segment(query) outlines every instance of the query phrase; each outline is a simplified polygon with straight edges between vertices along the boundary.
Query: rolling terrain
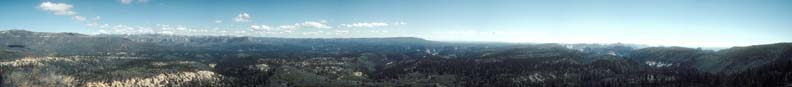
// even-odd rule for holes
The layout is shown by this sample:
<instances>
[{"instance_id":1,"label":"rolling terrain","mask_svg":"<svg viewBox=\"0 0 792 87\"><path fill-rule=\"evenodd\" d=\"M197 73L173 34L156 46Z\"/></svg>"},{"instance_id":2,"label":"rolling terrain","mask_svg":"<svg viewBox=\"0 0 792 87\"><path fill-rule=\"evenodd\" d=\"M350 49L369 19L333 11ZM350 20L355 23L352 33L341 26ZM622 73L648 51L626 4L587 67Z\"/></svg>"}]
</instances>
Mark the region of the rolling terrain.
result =
<instances>
[{"instance_id":1,"label":"rolling terrain","mask_svg":"<svg viewBox=\"0 0 792 87\"><path fill-rule=\"evenodd\" d=\"M719 50L705 50L698 48L672 47L653 47L630 44L535 44L456 42L439 42L410 37L372 38L281 38L259 37L207 36L150 35L87 35L75 33L50 33L19 30L0 31L0 73L3 87L31 87L74 86L107 87L132 86L181 86L192 87L199 86L256 87L266 86L271 87L389 87L536 87L606 87L623 86L627 87L646 86L669 87L747 87L792 86L792 43L779 43L730 48Z\"/></svg>"}]
</instances>

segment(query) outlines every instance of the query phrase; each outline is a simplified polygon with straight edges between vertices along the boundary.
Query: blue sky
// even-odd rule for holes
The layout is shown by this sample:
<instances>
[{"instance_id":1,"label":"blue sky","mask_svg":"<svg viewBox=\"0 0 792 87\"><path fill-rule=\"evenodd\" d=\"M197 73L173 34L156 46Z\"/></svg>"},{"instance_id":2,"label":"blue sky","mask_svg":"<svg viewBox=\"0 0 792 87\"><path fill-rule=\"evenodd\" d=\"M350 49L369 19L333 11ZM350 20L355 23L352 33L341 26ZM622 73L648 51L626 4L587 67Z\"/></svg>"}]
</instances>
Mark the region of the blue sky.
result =
<instances>
[{"instance_id":1,"label":"blue sky","mask_svg":"<svg viewBox=\"0 0 792 87\"><path fill-rule=\"evenodd\" d=\"M146 33L196 35L230 35L276 37L319 38L379 37L418 37L432 40L447 41L481 41L559 43L631 43L672 46L707 47L741 46L792 41L792 0L0 0L0 30L13 29L21 29L44 32L75 32L91 34L135 34Z\"/></svg>"}]
</instances>

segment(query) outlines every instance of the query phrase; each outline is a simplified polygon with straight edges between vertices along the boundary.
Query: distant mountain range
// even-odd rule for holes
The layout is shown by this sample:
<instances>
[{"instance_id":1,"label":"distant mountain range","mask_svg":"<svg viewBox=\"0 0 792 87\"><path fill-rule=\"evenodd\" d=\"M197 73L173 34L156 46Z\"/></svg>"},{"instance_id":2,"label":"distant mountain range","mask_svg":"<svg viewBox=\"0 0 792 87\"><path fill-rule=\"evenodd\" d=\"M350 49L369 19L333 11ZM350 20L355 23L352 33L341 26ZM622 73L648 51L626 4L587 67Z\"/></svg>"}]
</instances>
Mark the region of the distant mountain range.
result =
<instances>
[{"instance_id":1,"label":"distant mountain range","mask_svg":"<svg viewBox=\"0 0 792 87\"><path fill-rule=\"evenodd\" d=\"M432 41L411 37L375 38L284 38L262 37L204 36L158 35L87 35L75 33L46 33L21 30L8 30L0 32L0 57L3 75L3 85L16 86L83 86L98 85L89 82L152 77L149 75L169 72L206 71L217 73L216 80L206 80L212 82L201 84L195 83L169 83L165 85L198 86L353 86L472 86L477 87L488 86L587 86L603 87L622 86L660 86L664 87L691 86L734 86L738 87L751 86L792 86L792 43L780 43L729 48L715 51L699 48L671 47L654 47L632 44L539 44L455 42L446 42ZM19 76L42 67L59 68L51 72L33 72L76 77L74 84L49 83L47 82L31 83ZM46 66L23 65L40 57L58 57L35 62ZM133 72L128 70L145 70L138 73L117 74L101 73L100 71ZM105 78L100 75L130 75L117 78ZM119 60L115 57L139 57L143 59L129 59ZM75 60L64 63L60 57L70 58ZM104 60L117 62L95 64L95 62ZM77 61L77 59L89 59L93 62ZM141 87L142 83L127 83Z\"/></svg>"}]
</instances>

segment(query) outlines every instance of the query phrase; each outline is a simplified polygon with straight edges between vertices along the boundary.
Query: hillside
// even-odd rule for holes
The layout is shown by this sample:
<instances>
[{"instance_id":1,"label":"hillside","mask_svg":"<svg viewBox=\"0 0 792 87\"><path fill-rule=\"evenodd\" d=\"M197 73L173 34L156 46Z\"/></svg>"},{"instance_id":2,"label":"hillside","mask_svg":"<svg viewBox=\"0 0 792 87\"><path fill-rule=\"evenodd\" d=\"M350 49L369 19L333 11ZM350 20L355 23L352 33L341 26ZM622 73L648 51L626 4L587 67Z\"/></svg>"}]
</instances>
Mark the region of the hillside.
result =
<instances>
[{"instance_id":1,"label":"hillside","mask_svg":"<svg viewBox=\"0 0 792 87\"><path fill-rule=\"evenodd\" d=\"M210 86L226 86L230 87L251 86L265 86L278 87L289 86L306 87L325 86L334 87L409 86L494 87L537 86L610 87L616 86L701 87L721 86L726 87L739 87L752 86L756 87L792 85L792 43L781 43L729 48L717 51L680 47L647 47L639 45L621 44L552 44L471 43L439 42L410 37L376 38L283 38L261 37L203 36L157 35L88 35L73 33L50 33L19 30L0 31L0 66L3 86Z\"/></svg>"}]
</instances>

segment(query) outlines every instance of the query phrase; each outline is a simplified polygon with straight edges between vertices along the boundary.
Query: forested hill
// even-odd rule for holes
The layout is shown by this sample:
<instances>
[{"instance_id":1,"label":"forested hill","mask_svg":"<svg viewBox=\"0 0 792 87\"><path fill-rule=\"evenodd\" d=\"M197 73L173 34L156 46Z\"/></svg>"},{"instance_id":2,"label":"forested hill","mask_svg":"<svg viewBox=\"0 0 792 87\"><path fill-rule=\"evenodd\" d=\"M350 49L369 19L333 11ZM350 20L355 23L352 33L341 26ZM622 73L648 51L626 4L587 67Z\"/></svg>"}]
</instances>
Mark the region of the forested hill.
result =
<instances>
[{"instance_id":1,"label":"forested hill","mask_svg":"<svg viewBox=\"0 0 792 87\"><path fill-rule=\"evenodd\" d=\"M787 86L792 85L792 43L780 43L729 48L720 50L705 50L696 48L674 47L653 47L631 44L537 44L457 42L432 41L411 37L375 38L283 38L261 37L210 36L150 35L87 35L75 33L49 33L18 30L0 31L0 65L4 86L179 86L337 86L341 87L358 86L448 86L455 87L466 86L479 87L506 86L583 86L587 87L642 86L676 87L681 86L707 87L718 86L746 87ZM185 77L181 74L188 74L200 77ZM144 82L153 79L163 82Z\"/></svg>"}]
</instances>

